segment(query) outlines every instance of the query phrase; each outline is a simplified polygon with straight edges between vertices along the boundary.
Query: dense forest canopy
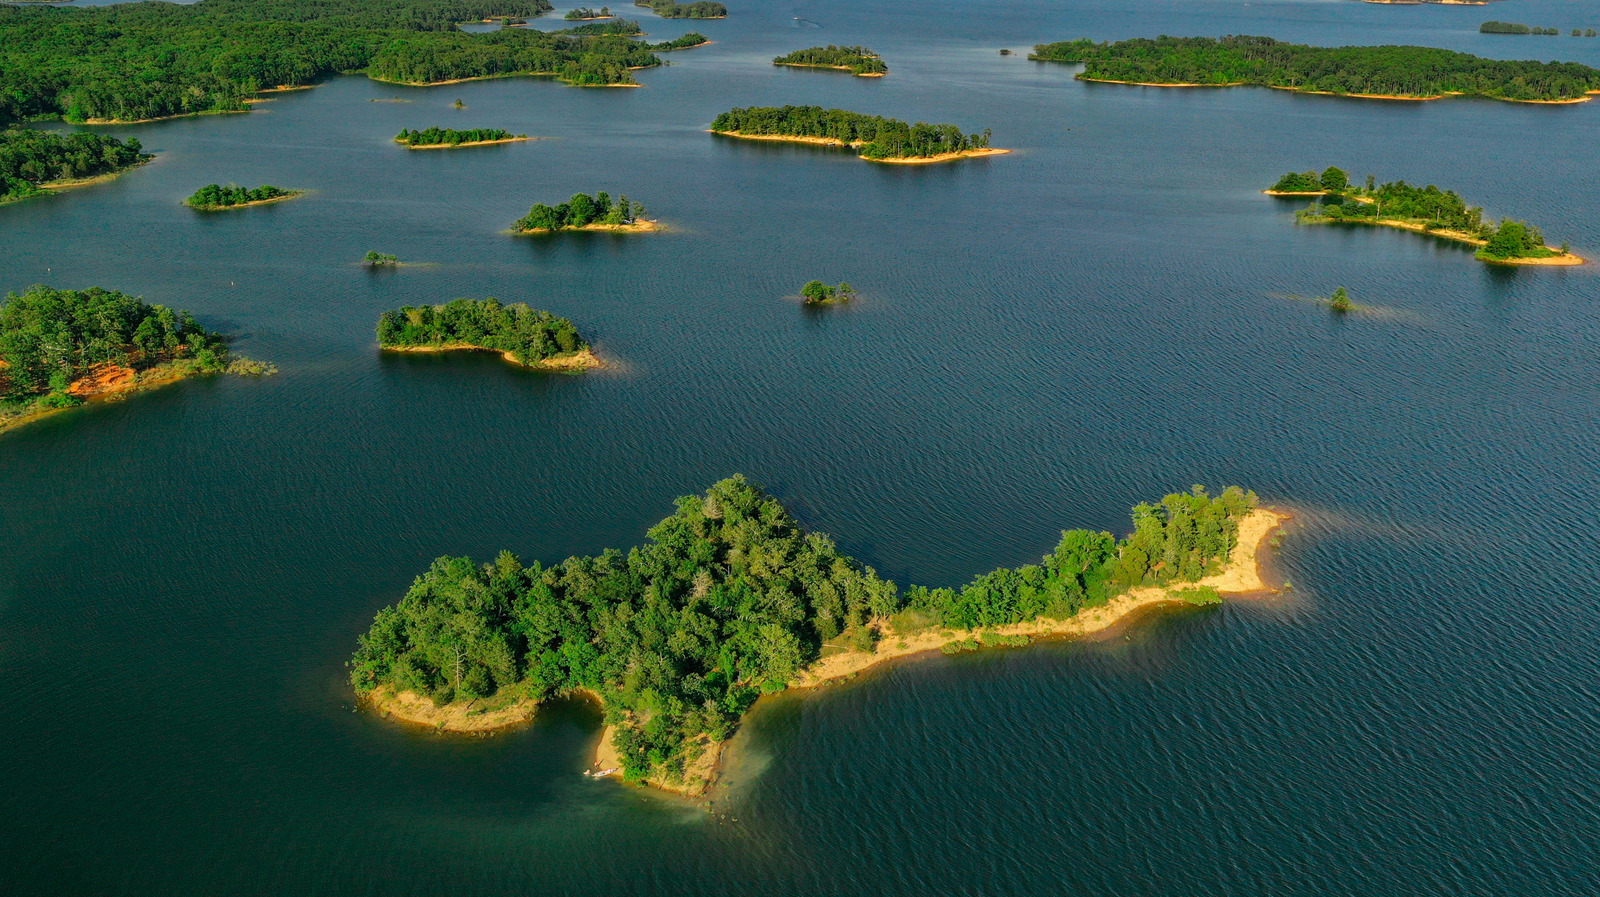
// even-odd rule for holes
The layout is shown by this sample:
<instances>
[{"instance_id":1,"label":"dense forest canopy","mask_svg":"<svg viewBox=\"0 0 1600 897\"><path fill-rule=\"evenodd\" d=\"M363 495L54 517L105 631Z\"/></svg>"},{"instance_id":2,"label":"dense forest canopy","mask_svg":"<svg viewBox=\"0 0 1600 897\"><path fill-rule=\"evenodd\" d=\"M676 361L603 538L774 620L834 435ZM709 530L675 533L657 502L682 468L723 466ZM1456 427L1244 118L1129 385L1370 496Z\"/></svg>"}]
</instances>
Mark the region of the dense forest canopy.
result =
<instances>
[{"instance_id":1,"label":"dense forest canopy","mask_svg":"<svg viewBox=\"0 0 1600 897\"><path fill-rule=\"evenodd\" d=\"M634 83L628 68L661 64L643 44L608 33L550 33L516 27L479 35L460 32L455 24L503 15L536 16L552 8L546 0L260 0L202 0L189 6L147 1L96 7L38 8L0 5L0 122L58 115L72 121L103 120L127 121L211 111L239 111L257 91L282 85L304 85L334 73L361 71L378 80L411 83L520 74L551 74L576 85Z\"/></svg>"},{"instance_id":2,"label":"dense forest canopy","mask_svg":"<svg viewBox=\"0 0 1600 897\"><path fill-rule=\"evenodd\" d=\"M571 321L521 303L503 304L491 297L483 300L459 299L440 305L402 308L385 312L380 318L377 331L380 346L388 348L467 346L507 352L522 364L531 365L547 359L576 352L589 347Z\"/></svg>"},{"instance_id":3,"label":"dense forest canopy","mask_svg":"<svg viewBox=\"0 0 1600 897\"><path fill-rule=\"evenodd\" d=\"M914 587L903 594L868 567L841 553L826 535L805 532L779 502L739 475L713 485L705 495L678 499L676 512L651 529L645 546L528 567L508 551L486 566L458 557L438 558L398 604L381 610L351 660L351 683L363 695L379 687L410 691L445 702L505 692L539 700L581 687L601 694L629 778L678 774L701 742L726 739L760 693L782 690L830 644L848 643L868 652L887 625L900 635L933 626L963 629L1005 625L1047 616L1062 619L1137 585L1192 581L1223 564L1237 541L1238 523L1255 505L1255 496L1232 488L1213 498L1199 488L1134 508L1134 533L1120 542L1104 532L1070 530L1039 564L987 573L961 589Z\"/></svg>"},{"instance_id":4,"label":"dense forest canopy","mask_svg":"<svg viewBox=\"0 0 1600 897\"><path fill-rule=\"evenodd\" d=\"M773 59L774 65L813 66L845 69L857 75L886 74L889 69L879 56L862 46L841 46L829 45L800 50Z\"/></svg>"},{"instance_id":5,"label":"dense forest canopy","mask_svg":"<svg viewBox=\"0 0 1600 897\"><path fill-rule=\"evenodd\" d=\"M720 114L711 125L711 131L753 135L807 137L826 139L859 146L860 155L870 159L882 159L927 157L986 148L991 135L987 129L981 134L965 134L956 126L947 124L933 125L921 122L911 125L899 120L816 106L741 107Z\"/></svg>"},{"instance_id":6,"label":"dense forest canopy","mask_svg":"<svg viewBox=\"0 0 1600 897\"><path fill-rule=\"evenodd\" d=\"M300 191L287 190L273 185L264 185L254 188L245 188L230 184L226 186L211 184L199 189L184 202L188 205L199 210L212 210L272 201L299 195Z\"/></svg>"},{"instance_id":7,"label":"dense forest canopy","mask_svg":"<svg viewBox=\"0 0 1600 897\"><path fill-rule=\"evenodd\" d=\"M125 142L112 137L88 133L66 133L29 129L0 130L0 203L42 193L40 185L104 175L137 165L154 157L143 152L139 140L131 138Z\"/></svg>"},{"instance_id":8,"label":"dense forest canopy","mask_svg":"<svg viewBox=\"0 0 1600 897\"><path fill-rule=\"evenodd\" d=\"M1582 98L1588 91L1600 90L1600 70L1579 64L1492 60L1443 49L1406 46L1347 47L1329 48L1284 43L1267 37L1232 36L1219 39L1164 37L1105 43L1082 40L1038 45L1030 59L1085 64L1080 78L1161 84L1258 85L1342 94L1421 97L1455 94L1513 100L1556 100Z\"/></svg>"},{"instance_id":9,"label":"dense forest canopy","mask_svg":"<svg viewBox=\"0 0 1600 897\"><path fill-rule=\"evenodd\" d=\"M684 4L677 3L673 0L635 0L635 6L651 9L658 16L664 18L688 18L692 19L725 18L729 12L723 3L706 0Z\"/></svg>"},{"instance_id":10,"label":"dense forest canopy","mask_svg":"<svg viewBox=\"0 0 1600 897\"><path fill-rule=\"evenodd\" d=\"M558 31L553 33L575 35L639 35L644 33L643 27L636 21L621 19L617 19L609 21L589 22Z\"/></svg>"},{"instance_id":11,"label":"dense forest canopy","mask_svg":"<svg viewBox=\"0 0 1600 897\"><path fill-rule=\"evenodd\" d=\"M403 129L394 140L409 147L446 145L455 146L465 143L474 143L503 141L526 138L525 134L517 135L503 129L482 128L474 129L455 129L431 127L421 130Z\"/></svg>"},{"instance_id":12,"label":"dense forest canopy","mask_svg":"<svg viewBox=\"0 0 1600 897\"><path fill-rule=\"evenodd\" d=\"M8 294L0 303L0 399L9 408L38 402L49 408L77 403L67 388L99 365L114 365L139 371L176 359L192 360L198 370L222 370L227 364L227 351L223 337L200 328L188 312L176 311L118 292L95 288L83 290L57 290L39 284L20 294Z\"/></svg>"},{"instance_id":13,"label":"dense forest canopy","mask_svg":"<svg viewBox=\"0 0 1600 897\"><path fill-rule=\"evenodd\" d=\"M614 202L607 192L602 191L594 196L581 193L573 195L570 200L552 207L541 203L533 206L527 215L513 223L513 229L520 231L545 231L556 232L564 229L598 225L618 227L634 224L647 212L642 204L630 201L626 195L620 195Z\"/></svg>"},{"instance_id":14,"label":"dense forest canopy","mask_svg":"<svg viewBox=\"0 0 1600 897\"><path fill-rule=\"evenodd\" d=\"M608 18L612 15L608 6L603 6L600 10L584 7L577 8L570 10L565 14L564 18L568 20L582 20Z\"/></svg>"}]
</instances>

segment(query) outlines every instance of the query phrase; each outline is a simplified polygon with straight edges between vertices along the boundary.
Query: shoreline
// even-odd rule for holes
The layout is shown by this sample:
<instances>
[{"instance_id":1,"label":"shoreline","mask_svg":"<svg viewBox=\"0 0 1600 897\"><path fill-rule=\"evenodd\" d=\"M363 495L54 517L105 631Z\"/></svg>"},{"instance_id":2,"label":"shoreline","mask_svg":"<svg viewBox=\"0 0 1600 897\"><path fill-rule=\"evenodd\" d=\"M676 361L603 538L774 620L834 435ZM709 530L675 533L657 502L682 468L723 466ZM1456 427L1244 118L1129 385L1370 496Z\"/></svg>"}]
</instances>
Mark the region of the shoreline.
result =
<instances>
[{"instance_id":1,"label":"shoreline","mask_svg":"<svg viewBox=\"0 0 1600 897\"><path fill-rule=\"evenodd\" d=\"M1187 82L1145 82L1118 80L1092 77L1080 72L1073 77L1084 82L1138 86L1184 88L1228 88L1242 86L1256 86L1298 94L1322 96L1409 102L1423 102L1466 95L1454 92L1429 95L1399 95L1348 93L1316 90L1288 85L1258 84L1251 82L1231 82L1215 84ZM1523 99L1471 94L1470 98L1494 100L1504 102L1543 105L1566 105L1590 102L1600 91L1590 91L1583 97L1546 100ZM1366 0L1366 2L1381 2L1381 0Z\"/></svg>"},{"instance_id":2,"label":"shoreline","mask_svg":"<svg viewBox=\"0 0 1600 897\"><path fill-rule=\"evenodd\" d=\"M72 189L111 181L116 179L125 173L148 164L154 159L153 154L150 158L119 169L90 177L51 182L35 185L42 190L59 190ZM28 197L17 197L22 200Z\"/></svg>"},{"instance_id":3,"label":"shoreline","mask_svg":"<svg viewBox=\"0 0 1600 897\"><path fill-rule=\"evenodd\" d=\"M888 72L855 72L851 67L842 65L835 65L781 62L774 62L774 66L821 69L846 72L858 77L879 78L884 77Z\"/></svg>"},{"instance_id":4,"label":"shoreline","mask_svg":"<svg viewBox=\"0 0 1600 897\"><path fill-rule=\"evenodd\" d=\"M537 370L558 371L581 371L608 367L589 347L567 354L546 358L530 364L525 364L509 351L463 343L420 346L380 346L381 351L386 352L418 354L441 354L450 352L467 351L497 353L507 362L519 367Z\"/></svg>"},{"instance_id":5,"label":"shoreline","mask_svg":"<svg viewBox=\"0 0 1600 897\"><path fill-rule=\"evenodd\" d=\"M1445 229L1430 230L1420 224L1398 219L1333 218L1322 216L1314 218L1296 219L1315 224L1358 224L1398 229L1436 237L1481 248L1487 245L1487 241L1460 231ZM1513 266L1574 266L1586 264L1587 260L1571 252L1562 253L1557 247L1545 247L1555 255L1544 257L1527 257L1507 259L1477 258L1486 263Z\"/></svg>"},{"instance_id":6,"label":"shoreline","mask_svg":"<svg viewBox=\"0 0 1600 897\"><path fill-rule=\"evenodd\" d=\"M381 718L455 734L483 734L505 730L533 720L538 702L528 698L518 699L503 707L487 710L474 710L475 701L437 706L432 700L409 691L396 692L384 685L361 699Z\"/></svg>"},{"instance_id":7,"label":"shoreline","mask_svg":"<svg viewBox=\"0 0 1600 897\"><path fill-rule=\"evenodd\" d=\"M456 143L421 144L417 145L403 143L399 140L393 141L410 150L424 150L449 149L493 145L516 142L523 142L533 139L526 136L520 136L493 140L475 141Z\"/></svg>"},{"instance_id":8,"label":"shoreline","mask_svg":"<svg viewBox=\"0 0 1600 897\"><path fill-rule=\"evenodd\" d=\"M306 196L307 191L297 190L284 195L262 200L257 200L244 203L225 205L192 205L186 201L183 204L196 211L209 212L217 212L278 203Z\"/></svg>"},{"instance_id":9,"label":"shoreline","mask_svg":"<svg viewBox=\"0 0 1600 897\"><path fill-rule=\"evenodd\" d=\"M719 131L707 129L706 133L746 140L805 144L832 147L857 149L865 145L864 141L843 141L833 138L796 135L756 135L733 131ZM888 164L929 164L965 159L1010 154L1013 150L989 147L983 147L925 157L891 157L874 159L857 155L864 161Z\"/></svg>"},{"instance_id":10,"label":"shoreline","mask_svg":"<svg viewBox=\"0 0 1600 897\"><path fill-rule=\"evenodd\" d=\"M1001 155L1010 154L1013 150L986 147L925 157L891 157L874 159L863 156L857 156L866 161L875 163L912 165L940 163L970 158L980 158Z\"/></svg>"},{"instance_id":11,"label":"shoreline","mask_svg":"<svg viewBox=\"0 0 1600 897\"><path fill-rule=\"evenodd\" d=\"M659 220L649 219L639 219L633 223L612 225L593 223L575 227L564 227L558 230L552 230L548 228L522 229L513 228L510 232L514 235L544 235L574 232L609 233L641 233L656 232L662 229Z\"/></svg>"},{"instance_id":12,"label":"shoreline","mask_svg":"<svg viewBox=\"0 0 1600 897\"><path fill-rule=\"evenodd\" d=\"M84 400L84 404L58 408L33 408L8 418L0 415L0 434L58 413L98 402L115 401L145 391L176 383L202 372L182 369L180 361L167 361L141 371L114 365L99 365L86 376L72 382L67 389L69 393ZM103 383L98 382L108 375L109 379Z\"/></svg>"}]
</instances>

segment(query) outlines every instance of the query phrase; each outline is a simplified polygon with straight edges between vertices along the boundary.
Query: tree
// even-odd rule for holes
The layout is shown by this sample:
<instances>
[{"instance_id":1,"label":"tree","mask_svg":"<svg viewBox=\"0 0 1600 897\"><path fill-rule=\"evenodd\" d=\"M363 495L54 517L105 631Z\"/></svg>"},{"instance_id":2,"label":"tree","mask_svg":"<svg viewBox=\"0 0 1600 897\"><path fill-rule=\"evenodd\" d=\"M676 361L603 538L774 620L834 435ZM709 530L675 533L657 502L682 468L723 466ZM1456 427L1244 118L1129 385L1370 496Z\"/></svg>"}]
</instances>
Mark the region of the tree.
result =
<instances>
[{"instance_id":1,"label":"tree","mask_svg":"<svg viewBox=\"0 0 1600 897\"><path fill-rule=\"evenodd\" d=\"M1347 312L1351 309L1352 305L1346 290L1342 286L1335 289L1330 302L1330 307L1335 311L1341 313Z\"/></svg>"},{"instance_id":2,"label":"tree","mask_svg":"<svg viewBox=\"0 0 1600 897\"><path fill-rule=\"evenodd\" d=\"M1348 176L1346 172L1336 167L1329 166L1322 174L1320 178L1320 185L1323 190L1336 194L1344 192L1348 186Z\"/></svg>"}]
</instances>

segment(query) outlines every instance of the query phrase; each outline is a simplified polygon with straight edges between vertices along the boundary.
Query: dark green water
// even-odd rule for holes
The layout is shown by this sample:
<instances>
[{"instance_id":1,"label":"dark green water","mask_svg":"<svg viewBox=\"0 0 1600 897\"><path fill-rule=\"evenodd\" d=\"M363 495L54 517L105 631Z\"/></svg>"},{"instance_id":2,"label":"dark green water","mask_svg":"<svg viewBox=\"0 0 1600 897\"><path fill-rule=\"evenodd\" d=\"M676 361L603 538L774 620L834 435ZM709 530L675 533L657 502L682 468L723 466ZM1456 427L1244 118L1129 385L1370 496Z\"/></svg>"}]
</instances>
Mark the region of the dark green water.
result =
<instances>
[{"instance_id":1,"label":"dark green water","mask_svg":"<svg viewBox=\"0 0 1600 897\"><path fill-rule=\"evenodd\" d=\"M114 182L0 210L0 289L105 285L191 310L282 371L275 379L198 381L58 416L0 438L0 845L0 891L8 895L995 894L1589 894L1600 866L1600 610L1598 270L1490 270L1460 248L1393 231L1295 227L1293 208L1256 192L1283 171L1327 165L1452 187L1496 216L1528 217L1587 257L1600 256L1594 173L1600 106L1540 107L1468 101L1389 105L1252 90L1182 91L1096 86L996 49L1078 36L1256 33L1320 43L1408 42L1600 64L1600 40L1478 36L1484 17L1568 28L1600 25L1591 3L1563 0L1469 8L1378 7L1340 0L1005 4L741 3L721 22L644 21L657 41L697 28L717 41L642 76L643 90L579 90L530 79L408 90L350 77L277 98L256 113L106 130L146 141L158 160ZM526 732L481 740L412 735L354 711L341 666L372 615L440 553L553 559L633 543L683 495L737 470L763 482L812 526L894 578L942 585L1042 555L1062 526L1124 527L1129 504L1198 482L1245 484L1301 513L1277 563L1290 595L1149 619L1112 641L910 661L840 687L770 701L748 721L715 813L579 776L599 731L592 710L554 707ZM622 369L578 378L520 372L487 357L380 358L372 330L381 309L465 295L524 301L573 318ZM1012 157L933 168L874 167L843 153L722 141L701 131L723 108L805 101L993 131ZM649 238L512 239L500 232L531 204L597 188L630 194L673 227ZM772 55L825 42L868 44L892 66L881 81L771 67ZM408 153L388 141L397 130L431 125L504 127L551 140L452 152ZM305 200L205 217L178 202L211 181L309 188ZM864 300L815 316L785 298L811 277L856 284ZM1290 297L1339 287L1385 314L1340 319ZM374 275L354 264L370 248L433 265Z\"/></svg>"}]
</instances>

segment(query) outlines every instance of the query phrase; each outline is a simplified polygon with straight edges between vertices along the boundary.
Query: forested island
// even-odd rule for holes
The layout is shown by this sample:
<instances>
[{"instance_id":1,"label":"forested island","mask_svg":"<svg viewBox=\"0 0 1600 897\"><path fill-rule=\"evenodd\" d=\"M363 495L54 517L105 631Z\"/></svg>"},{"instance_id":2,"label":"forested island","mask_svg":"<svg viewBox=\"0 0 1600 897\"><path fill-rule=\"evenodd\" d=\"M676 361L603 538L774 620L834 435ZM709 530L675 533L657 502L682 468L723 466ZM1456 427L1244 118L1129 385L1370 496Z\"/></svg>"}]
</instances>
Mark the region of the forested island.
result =
<instances>
[{"instance_id":1,"label":"forested island","mask_svg":"<svg viewBox=\"0 0 1600 897\"><path fill-rule=\"evenodd\" d=\"M125 123L212 112L244 112L254 94L281 87L309 85L340 72L364 72L376 81L420 85L521 75L552 76L575 86L636 85L630 70L662 64L646 44L611 33L556 33L516 27L472 35L458 30L457 23L509 16L535 17L553 8L547 0L321 0L312 4L283 0L201 0L195 4L127 3L89 7L25 7L0 5L0 124L49 117L92 123Z\"/></svg>"},{"instance_id":2,"label":"forested island","mask_svg":"<svg viewBox=\"0 0 1600 897\"><path fill-rule=\"evenodd\" d=\"M190 313L150 304L123 293L101 289L58 290L42 285L0 299L0 431L52 412L79 405L91 398L156 386L201 373L227 372L245 374L273 373L272 367L244 359L231 359L224 336L201 329Z\"/></svg>"},{"instance_id":3,"label":"forested island","mask_svg":"<svg viewBox=\"0 0 1600 897\"><path fill-rule=\"evenodd\" d=\"M408 148L418 150L467 147L523 141L528 139L527 134L513 134L507 130L486 128L461 130L446 128L431 127L421 130L404 129L393 139Z\"/></svg>"},{"instance_id":4,"label":"forested island","mask_svg":"<svg viewBox=\"0 0 1600 897\"><path fill-rule=\"evenodd\" d=\"M587 7L578 8L568 11L563 18L567 20L586 21L612 18L612 14L607 5L598 11Z\"/></svg>"},{"instance_id":5,"label":"forested island","mask_svg":"<svg viewBox=\"0 0 1600 897\"><path fill-rule=\"evenodd\" d=\"M1257 508L1255 496L1232 487L1214 498L1200 488L1133 508L1133 534L1121 541L1104 532L1071 529L1039 564L988 572L960 589L913 586L904 591L838 550L830 537L804 531L780 503L740 475L714 484L705 495L679 498L676 512L652 528L640 548L527 566L508 551L484 566L462 557L440 557L396 605L381 610L350 661L352 686L382 712L445 729L478 730L527 718L538 702L579 691L600 696L607 725L601 752L613 752L625 778L692 793L702 792L714 774L717 752L759 696L844 676L892 657L929 650L957 651L998 644L1024 644L1037 635L1095 632L1141 608L1171 602L1214 603L1222 592L1260 590L1254 552L1280 516Z\"/></svg>"},{"instance_id":6,"label":"forested island","mask_svg":"<svg viewBox=\"0 0 1600 897\"><path fill-rule=\"evenodd\" d=\"M360 262L370 268L395 268L402 265L395 254L380 253L374 250L369 250Z\"/></svg>"},{"instance_id":7,"label":"forested island","mask_svg":"<svg viewBox=\"0 0 1600 897\"><path fill-rule=\"evenodd\" d=\"M596 21L561 30L555 33L574 35L613 35L634 36L641 35L645 32L641 24L635 21L620 19L615 19L608 21Z\"/></svg>"},{"instance_id":8,"label":"forested island","mask_svg":"<svg viewBox=\"0 0 1600 897\"><path fill-rule=\"evenodd\" d=\"M571 321L521 303L503 304L493 298L475 300L462 298L441 305L400 308L383 313L376 328L379 344L384 350L407 352L487 351L499 352L507 361L525 366L551 370L576 371L603 366Z\"/></svg>"},{"instance_id":9,"label":"forested island","mask_svg":"<svg viewBox=\"0 0 1600 897\"><path fill-rule=\"evenodd\" d=\"M841 46L829 45L809 48L778 57L773 60L774 65L834 69L848 72L861 77L881 77L889 72L887 66L878 55L861 46Z\"/></svg>"},{"instance_id":10,"label":"forested island","mask_svg":"<svg viewBox=\"0 0 1600 897\"><path fill-rule=\"evenodd\" d=\"M1449 50L1407 46L1345 47L1329 48L1292 44L1265 37L1184 38L1166 36L1109 43L1080 40L1038 45L1029 59L1085 65L1077 77L1082 80L1154 86L1224 87L1254 85L1302 92L1382 99L1435 99L1447 96L1469 96L1521 102L1558 103L1581 102L1600 89L1600 70L1576 63L1491 60Z\"/></svg>"},{"instance_id":11,"label":"forested island","mask_svg":"<svg viewBox=\"0 0 1600 897\"><path fill-rule=\"evenodd\" d=\"M1476 257L1488 263L1518 265L1576 265L1585 262L1563 245L1558 248L1546 246L1541 230L1523 222L1509 219L1496 223L1485 219L1481 208L1468 206L1456 193L1433 186L1417 187L1402 180L1379 185L1369 176L1364 187L1351 184L1345 171L1331 166L1320 175L1314 171L1284 174L1266 193L1277 196L1315 196L1323 199L1297 214L1297 219L1309 223L1344 223L1378 225L1424 233L1479 247Z\"/></svg>"},{"instance_id":12,"label":"forested island","mask_svg":"<svg viewBox=\"0 0 1600 897\"><path fill-rule=\"evenodd\" d=\"M842 282L836 286L832 286L817 280L811 280L803 286L800 294L805 305L815 306L846 303L856 298L858 294L848 282Z\"/></svg>"},{"instance_id":13,"label":"forested island","mask_svg":"<svg viewBox=\"0 0 1600 897\"><path fill-rule=\"evenodd\" d=\"M719 114L709 129L713 133L740 138L851 147L858 150L860 158L871 161L897 163L932 163L971 157L1004 154L1009 150L990 148L990 130L977 134L966 134L954 125L918 123L911 125L895 119L815 106L741 107Z\"/></svg>"},{"instance_id":14,"label":"forested island","mask_svg":"<svg viewBox=\"0 0 1600 897\"><path fill-rule=\"evenodd\" d=\"M44 194L48 189L75 186L110 177L153 158L152 154L143 152L141 142L131 138L125 142L111 137L88 133L66 133L29 129L0 130L0 204Z\"/></svg>"},{"instance_id":15,"label":"forested island","mask_svg":"<svg viewBox=\"0 0 1600 897\"><path fill-rule=\"evenodd\" d=\"M288 190L272 185L264 185L254 188L245 188L234 185L222 186L215 183L201 188L183 202L190 207L202 211L218 211L279 202L303 196L305 191L299 190Z\"/></svg>"},{"instance_id":16,"label":"forested island","mask_svg":"<svg viewBox=\"0 0 1600 897\"><path fill-rule=\"evenodd\" d=\"M729 12L723 3L704 0L683 4L668 0L635 0L635 6L651 9L657 16L664 18L713 19L725 18Z\"/></svg>"},{"instance_id":17,"label":"forested island","mask_svg":"<svg viewBox=\"0 0 1600 897\"><path fill-rule=\"evenodd\" d=\"M575 194L567 201L552 207L543 203L532 206L527 215L512 224L514 232L525 234L555 233L566 230L601 231L628 233L657 230L657 223L644 218L646 211L643 205L629 200L626 195L620 195L614 202L607 192L603 191L594 196L581 193Z\"/></svg>"}]
</instances>

